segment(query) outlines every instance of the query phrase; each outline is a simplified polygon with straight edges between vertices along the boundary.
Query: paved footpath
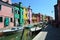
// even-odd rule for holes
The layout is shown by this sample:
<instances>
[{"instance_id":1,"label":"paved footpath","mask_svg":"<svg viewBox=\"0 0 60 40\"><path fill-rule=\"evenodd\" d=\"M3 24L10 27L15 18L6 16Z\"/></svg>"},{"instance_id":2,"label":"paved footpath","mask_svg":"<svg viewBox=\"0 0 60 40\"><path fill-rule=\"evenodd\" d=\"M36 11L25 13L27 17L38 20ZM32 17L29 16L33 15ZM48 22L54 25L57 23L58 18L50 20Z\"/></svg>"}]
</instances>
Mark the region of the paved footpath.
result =
<instances>
[{"instance_id":1,"label":"paved footpath","mask_svg":"<svg viewBox=\"0 0 60 40\"><path fill-rule=\"evenodd\" d=\"M38 35L34 37L33 40L60 40L60 28L52 27L51 25L47 25L49 26L44 30L43 30L38 34L36 34Z\"/></svg>"}]
</instances>

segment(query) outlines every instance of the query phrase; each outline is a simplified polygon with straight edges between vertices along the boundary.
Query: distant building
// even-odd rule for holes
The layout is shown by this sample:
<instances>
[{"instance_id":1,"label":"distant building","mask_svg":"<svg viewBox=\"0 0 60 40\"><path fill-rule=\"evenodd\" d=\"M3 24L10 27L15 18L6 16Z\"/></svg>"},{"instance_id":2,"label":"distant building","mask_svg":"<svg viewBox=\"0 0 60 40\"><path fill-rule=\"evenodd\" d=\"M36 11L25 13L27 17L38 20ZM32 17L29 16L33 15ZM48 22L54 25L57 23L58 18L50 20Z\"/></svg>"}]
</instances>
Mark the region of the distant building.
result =
<instances>
[{"instance_id":1,"label":"distant building","mask_svg":"<svg viewBox=\"0 0 60 40\"><path fill-rule=\"evenodd\" d=\"M45 21L47 21L47 23L50 19L50 17L48 16L46 16Z\"/></svg>"},{"instance_id":2,"label":"distant building","mask_svg":"<svg viewBox=\"0 0 60 40\"><path fill-rule=\"evenodd\" d=\"M0 28L13 27L14 27L14 15L12 11L11 0L0 0Z\"/></svg>"},{"instance_id":3,"label":"distant building","mask_svg":"<svg viewBox=\"0 0 60 40\"><path fill-rule=\"evenodd\" d=\"M37 23L42 21L42 14L38 13L33 13L32 16L32 21L33 23Z\"/></svg>"},{"instance_id":4,"label":"distant building","mask_svg":"<svg viewBox=\"0 0 60 40\"><path fill-rule=\"evenodd\" d=\"M36 18L37 22L40 22L40 13L37 13L39 14L35 14L37 15Z\"/></svg>"},{"instance_id":5,"label":"distant building","mask_svg":"<svg viewBox=\"0 0 60 40\"><path fill-rule=\"evenodd\" d=\"M52 21L53 19L54 18L50 16L46 16L45 19L46 22Z\"/></svg>"},{"instance_id":6,"label":"distant building","mask_svg":"<svg viewBox=\"0 0 60 40\"><path fill-rule=\"evenodd\" d=\"M43 19L43 15L41 14L40 14L40 22L44 21L43 20L42 17Z\"/></svg>"},{"instance_id":7,"label":"distant building","mask_svg":"<svg viewBox=\"0 0 60 40\"><path fill-rule=\"evenodd\" d=\"M46 16L47 15L42 15L42 21L45 22Z\"/></svg>"},{"instance_id":8,"label":"distant building","mask_svg":"<svg viewBox=\"0 0 60 40\"><path fill-rule=\"evenodd\" d=\"M37 20L36 14L32 13L32 23L36 23L37 22L36 18Z\"/></svg>"}]
</instances>

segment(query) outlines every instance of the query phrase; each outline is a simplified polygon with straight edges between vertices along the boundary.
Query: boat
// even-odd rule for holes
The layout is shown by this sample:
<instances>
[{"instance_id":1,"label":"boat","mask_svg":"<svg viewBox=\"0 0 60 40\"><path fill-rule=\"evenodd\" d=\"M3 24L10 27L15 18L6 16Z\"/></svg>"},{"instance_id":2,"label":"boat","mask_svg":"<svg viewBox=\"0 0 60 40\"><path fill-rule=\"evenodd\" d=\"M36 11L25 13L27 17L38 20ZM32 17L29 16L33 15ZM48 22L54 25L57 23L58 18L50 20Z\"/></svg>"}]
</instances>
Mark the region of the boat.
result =
<instances>
[{"instance_id":1,"label":"boat","mask_svg":"<svg viewBox=\"0 0 60 40\"><path fill-rule=\"evenodd\" d=\"M21 27L14 27L10 29L0 30L0 36L7 35L13 34L23 30L25 28Z\"/></svg>"}]
</instances>

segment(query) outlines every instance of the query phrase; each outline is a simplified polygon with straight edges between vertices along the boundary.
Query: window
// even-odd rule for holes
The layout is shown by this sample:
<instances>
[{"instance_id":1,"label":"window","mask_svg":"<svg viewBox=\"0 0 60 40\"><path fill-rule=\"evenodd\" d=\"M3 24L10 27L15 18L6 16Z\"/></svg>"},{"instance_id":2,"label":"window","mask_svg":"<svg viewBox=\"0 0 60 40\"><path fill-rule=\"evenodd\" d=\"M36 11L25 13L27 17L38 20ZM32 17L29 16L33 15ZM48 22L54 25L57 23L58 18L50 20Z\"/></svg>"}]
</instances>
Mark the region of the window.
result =
<instances>
[{"instance_id":1,"label":"window","mask_svg":"<svg viewBox=\"0 0 60 40\"><path fill-rule=\"evenodd\" d=\"M3 22L3 18L1 16L0 18L0 22Z\"/></svg>"},{"instance_id":2,"label":"window","mask_svg":"<svg viewBox=\"0 0 60 40\"><path fill-rule=\"evenodd\" d=\"M0 6L0 11L1 9L1 4Z\"/></svg>"},{"instance_id":3,"label":"window","mask_svg":"<svg viewBox=\"0 0 60 40\"><path fill-rule=\"evenodd\" d=\"M18 14L20 14L20 11L18 11Z\"/></svg>"},{"instance_id":4,"label":"window","mask_svg":"<svg viewBox=\"0 0 60 40\"><path fill-rule=\"evenodd\" d=\"M27 18L27 13L26 16Z\"/></svg>"},{"instance_id":5,"label":"window","mask_svg":"<svg viewBox=\"0 0 60 40\"><path fill-rule=\"evenodd\" d=\"M10 20L12 23L12 18Z\"/></svg>"},{"instance_id":6,"label":"window","mask_svg":"<svg viewBox=\"0 0 60 40\"><path fill-rule=\"evenodd\" d=\"M12 9L12 14L13 12L13 7Z\"/></svg>"},{"instance_id":7,"label":"window","mask_svg":"<svg viewBox=\"0 0 60 40\"><path fill-rule=\"evenodd\" d=\"M17 10L15 10L15 13L17 13Z\"/></svg>"}]
</instances>

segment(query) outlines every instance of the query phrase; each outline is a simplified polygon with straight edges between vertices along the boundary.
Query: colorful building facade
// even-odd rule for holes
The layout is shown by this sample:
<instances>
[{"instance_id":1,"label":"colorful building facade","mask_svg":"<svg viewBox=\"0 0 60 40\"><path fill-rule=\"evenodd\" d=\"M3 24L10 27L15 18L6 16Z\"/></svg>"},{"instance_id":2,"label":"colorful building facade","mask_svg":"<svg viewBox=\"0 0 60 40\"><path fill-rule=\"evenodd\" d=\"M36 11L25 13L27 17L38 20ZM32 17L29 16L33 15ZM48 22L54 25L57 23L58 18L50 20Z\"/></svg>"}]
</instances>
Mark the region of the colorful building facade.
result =
<instances>
[{"instance_id":1,"label":"colorful building facade","mask_svg":"<svg viewBox=\"0 0 60 40\"><path fill-rule=\"evenodd\" d=\"M40 22L40 13L37 13L39 14L35 14L37 15L37 20L36 18L37 22Z\"/></svg>"},{"instance_id":2,"label":"colorful building facade","mask_svg":"<svg viewBox=\"0 0 60 40\"><path fill-rule=\"evenodd\" d=\"M14 15L12 11L12 7L11 4L10 6L11 2L10 0L0 0L0 28L13 27L14 27Z\"/></svg>"},{"instance_id":3,"label":"colorful building facade","mask_svg":"<svg viewBox=\"0 0 60 40\"><path fill-rule=\"evenodd\" d=\"M36 23L37 22L36 18L37 20L36 14L33 13L32 16L32 23Z\"/></svg>"},{"instance_id":4,"label":"colorful building facade","mask_svg":"<svg viewBox=\"0 0 60 40\"><path fill-rule=\"evenodd\" d=\"M23 18L24 14L23 16L24 9L23 11L22 3L20 1L18 5L17 3L11 5L15 6L13 7L14 15L14 22L15 26L23 26L24 24L24 16Z\"/></svg>"},{"instance_id":5,"label":"colorful building facade","mask_svg":"<svg viewBox=\"0 0 60 40\"><path fill-rule=\"evenodd\" d=\"M13 10L14 16L14 26L19 26L19 7L17 3L13 4L12 5L14 6L12 12Z\"/></svg>"},{"instance_id":6,"label":"colorful building facade","mask_svg":"<svg viewBox=\"0 0 60 40\"><path fill-rule=\"evenodd\" d=\"M23 7L24 11L23 13L24 17L24 23L25 25L29 24L28 19L28 9L25 7Z\"/></svg>"},{"instance_id":7,"label":"colorful building facade","mask_svg":"<svg viewBox=\"0 0 60 40\"><path fill-rule=\"evenodd\" d=\"M32 16L32 22L35 23L40 22L40 13L36 14L37 13L33 13Z\"/></svg>"},{"instance_id":8,"label":"colorful building facade","mask_svg":"<svg viewBox=\"0 0 60 40\"><path fill-rule=\"evenodd\" d=\"M29 24L33 23L32 22L32 10L29 5L28 10L28 14Z\"/></svg>"}]
</instances>

